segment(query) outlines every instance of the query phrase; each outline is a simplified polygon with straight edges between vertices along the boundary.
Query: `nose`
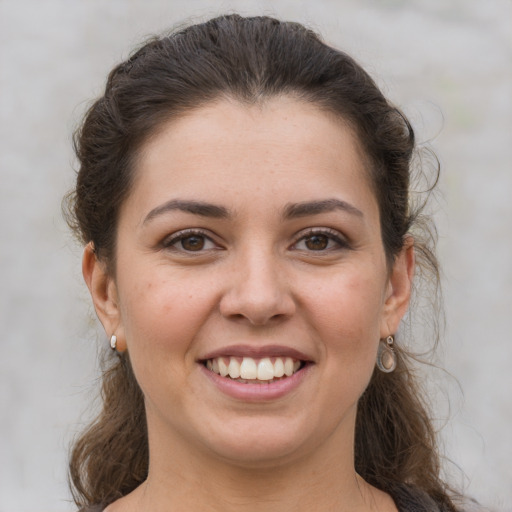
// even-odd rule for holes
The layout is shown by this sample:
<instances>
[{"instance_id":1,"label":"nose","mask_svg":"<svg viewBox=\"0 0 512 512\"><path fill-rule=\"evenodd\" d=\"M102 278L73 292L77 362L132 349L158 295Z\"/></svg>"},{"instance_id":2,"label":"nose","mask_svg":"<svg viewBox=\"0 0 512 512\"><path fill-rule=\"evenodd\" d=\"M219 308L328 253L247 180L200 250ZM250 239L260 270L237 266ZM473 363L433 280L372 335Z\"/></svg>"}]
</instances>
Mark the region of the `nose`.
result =
<instances>
[{"instance_id":1,"label":"nose","mask_svg":"<svg viewBox=\"0 0 512 512\"><path fill-rule=\"evenodd\" d=\"M253 253L238 258L233 263L232 270L228 279L228 286L220 302L220 310L222 315L231 319L244 319L254 326L264 326L288 318L294 314L296 307L286 275L279 263L277 255L257 253Z\"/></svg>"}]
</instances>

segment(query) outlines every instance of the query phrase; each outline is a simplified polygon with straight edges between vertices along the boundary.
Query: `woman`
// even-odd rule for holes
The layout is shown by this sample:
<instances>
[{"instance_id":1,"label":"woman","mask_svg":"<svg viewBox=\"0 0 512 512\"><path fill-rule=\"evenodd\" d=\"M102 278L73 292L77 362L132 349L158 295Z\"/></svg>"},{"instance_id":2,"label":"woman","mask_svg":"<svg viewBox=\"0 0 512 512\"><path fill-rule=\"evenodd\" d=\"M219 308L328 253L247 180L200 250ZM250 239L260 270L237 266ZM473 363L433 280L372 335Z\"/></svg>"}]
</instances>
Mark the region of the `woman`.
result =
<instances>
[{"instance_id":1,"label":"woman","mask_svg":"<svg viewBox=\"0 0 512 512\"><path fill-rule=\"evenodd\" d=\"M92 105L75 140L80 166L75 190L70 196L70 222L85 245L82 271L99 317L116 355L103 377L103 411L74 446L70 468L77 506L104 511L214 510L457 511L450 489L440 479L434 432L411 372L409 359L396 334L409 303L416 261L422 273L438 274L435 257L416 229L418 217L409 200L410 164L414 149L414 132L405 117L385 99L370 77L348 56L323 44L315 34L298 24L232 15L217 18L151 41L110 73L104 96Z\"/></svg>"}]
</instances>

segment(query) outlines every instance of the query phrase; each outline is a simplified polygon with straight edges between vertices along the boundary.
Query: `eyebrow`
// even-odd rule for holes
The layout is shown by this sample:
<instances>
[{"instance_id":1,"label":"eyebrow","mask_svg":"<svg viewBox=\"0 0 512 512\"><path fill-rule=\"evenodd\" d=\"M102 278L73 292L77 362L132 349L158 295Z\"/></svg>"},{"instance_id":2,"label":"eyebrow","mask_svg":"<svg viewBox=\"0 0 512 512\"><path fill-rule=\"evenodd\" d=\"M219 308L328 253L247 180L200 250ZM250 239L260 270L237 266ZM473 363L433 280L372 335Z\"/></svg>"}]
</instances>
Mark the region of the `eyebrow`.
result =
<instances>
[{"instance_id":1,"label":"eyebrow","mask_svg":"<svg viewBox=\"0 0 512 512\"><path fill-rule=\"evenodd\" d=\"M143 224L150 222L154 218L169 212L177 210L205 217L224 219L230 217L229 211L224 207L210 203L192 200L181 200L175 199L158 206L149 212L145 218ZM336 199L327 199L323 200L287 204L284 209L283 218L288 220L301 217L341 210L360 217L364 217L363 213L359 209L347 202Z\"/></svg>"},{"instance_id":2,"label":"eyebrow","mask_svg":"<svg viewBox=\"0 0 512 512\"><path fill-rule=\"evenodd\" d=\"M285 219L289 219L308 216L340 210L359 217L364 217L363 212L351 204L344 201L332 198L334 199L328 199L317 201L313 201L289 204L285 207L283 216Z\"/></svg>"},{"instance_id":3,"label":"eyebrow","mask_svg":"<svg viewBox=\"0 0 512 512\"><path fill-rule=\"evenodd\" d=\"M171 200L150 211L143 221L144 224L161 215L176 210L205 217L218 218L225 218L229 217L229 213L227 209L223 207L209 203L191 200Z\"/></svg>"}]
</instances>

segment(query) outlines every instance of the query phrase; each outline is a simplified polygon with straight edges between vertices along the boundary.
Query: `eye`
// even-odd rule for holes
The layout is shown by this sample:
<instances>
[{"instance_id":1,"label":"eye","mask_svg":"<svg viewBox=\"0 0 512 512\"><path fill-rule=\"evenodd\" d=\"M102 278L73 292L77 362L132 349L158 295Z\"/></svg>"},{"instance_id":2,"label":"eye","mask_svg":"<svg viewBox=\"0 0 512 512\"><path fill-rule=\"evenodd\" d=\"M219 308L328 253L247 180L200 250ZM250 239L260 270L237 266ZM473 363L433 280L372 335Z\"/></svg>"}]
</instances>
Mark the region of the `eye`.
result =
<instances>
[{"instance_id":1,"label":"eye","mask_svg":"<svg viewBox=\"0 0 512 512\"><path fill-rule=\"evenodd\" d=\"M164 248L178 251L189 252L200 252L208 250L217 249L218 247L213 241L213 240L201 231L193 230L185 230L171 235L164 240L162 244Z\"/></svg>"},{"instance_id":2,"label":"eye","mask_svg":"<svg viewBox=\"0 0 512 512\"><path fill-rule=\"evenodd\" d=\"M346 240L344 240L335 230L311 230L299 239L293 246L294 250L322 252L339 249L348 248L349 246Z\"/></svg>"}]
</instances>

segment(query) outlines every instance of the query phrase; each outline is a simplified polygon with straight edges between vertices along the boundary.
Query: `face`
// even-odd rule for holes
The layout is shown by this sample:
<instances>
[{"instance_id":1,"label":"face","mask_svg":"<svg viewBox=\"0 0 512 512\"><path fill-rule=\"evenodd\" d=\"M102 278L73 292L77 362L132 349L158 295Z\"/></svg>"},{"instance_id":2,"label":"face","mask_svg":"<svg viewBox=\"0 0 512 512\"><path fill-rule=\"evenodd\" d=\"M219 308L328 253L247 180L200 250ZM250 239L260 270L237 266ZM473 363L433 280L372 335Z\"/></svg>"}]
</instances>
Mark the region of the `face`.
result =
<instances>
[{"instance_id":1,"label":"face","mask_svg":"<svg viewBox=\"0 0 512 512\"><path fill-rule=\"evenodd\" d=\"M381 238L378 207L356 139L349 127L311 105L281 96L258 106L244 106L227 100L206 106L168 124L143 147L134 185L121 210L118 231L115 278L109 277L90 255L84 259L84 271L107 334L117 334L119 348L129 352L135 374L145 396L150 442L184 447L187 451L244 464L266 464L306 457L325 447L327 453L352 445L356 406L373 372L379 339L394 333L407 305L412 262L405 250L388 269Z\"/></svg>"}]
</instances>

